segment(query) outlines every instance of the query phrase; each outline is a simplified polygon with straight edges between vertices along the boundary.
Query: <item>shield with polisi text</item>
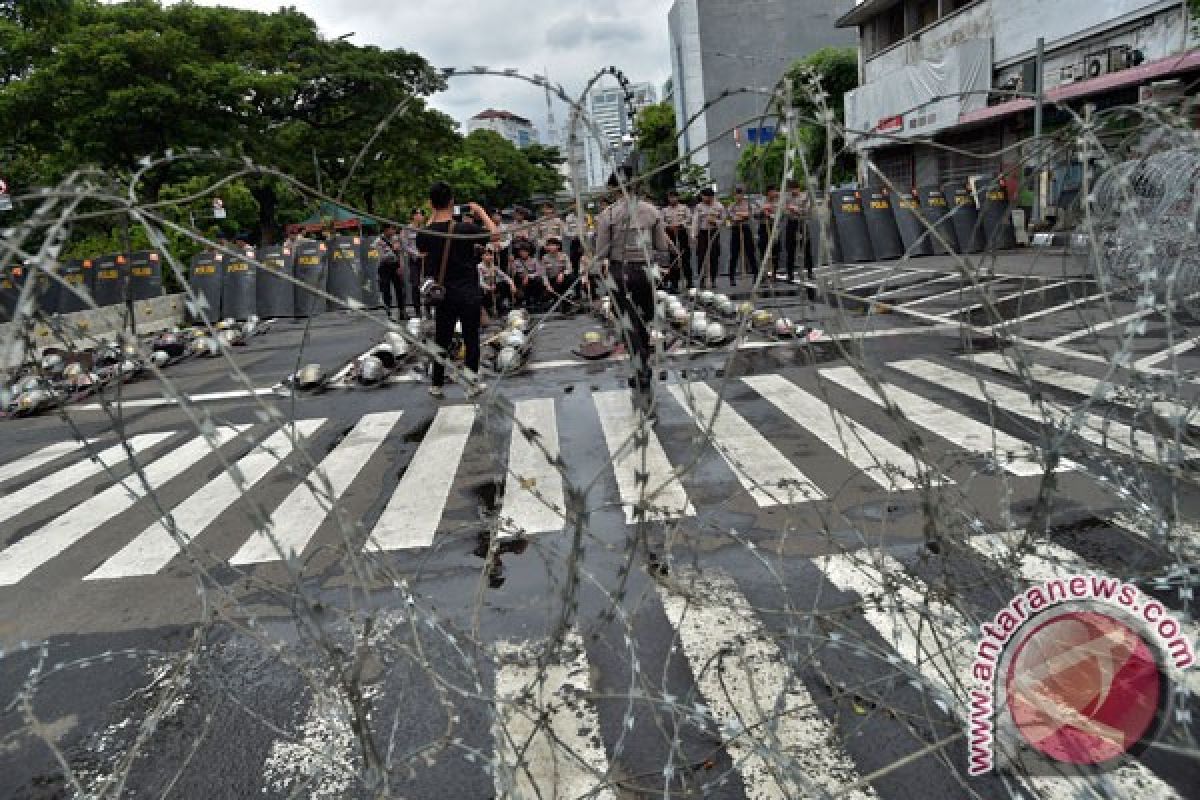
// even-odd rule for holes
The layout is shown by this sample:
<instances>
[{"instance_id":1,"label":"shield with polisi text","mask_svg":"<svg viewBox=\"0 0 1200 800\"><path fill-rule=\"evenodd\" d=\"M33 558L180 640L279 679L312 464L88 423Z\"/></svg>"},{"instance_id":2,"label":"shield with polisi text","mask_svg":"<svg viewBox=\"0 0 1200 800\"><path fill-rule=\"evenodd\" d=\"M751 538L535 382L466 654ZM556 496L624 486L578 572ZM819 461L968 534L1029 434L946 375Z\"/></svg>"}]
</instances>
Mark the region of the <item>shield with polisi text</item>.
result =
<instances>
[{"instance_id":1,"label":"shield with polisi text","mask_svg":"<svg viewBox=\"0 0 1200 800\"><path fill-rule=\"evenodd\" d=\"M862 201L862 193L852 188L832 191L832 210L842 255L845 262L868 262L874 260L874 254L868 232Z\"/></svg>"},{"instance_id":2,"label":"shield with polisi text","mask_svg":"<svg viewBox=\"0 0 1200 800\"><path fill-rule=\"evenodd\" d=\"M122 254L100 256L95 261L95 282L93 295L96 305L101 307L121 304L125 303L129 276L129 265L127 257Z\"/></svg>"},{"instance_id":3,"label":"shield with polisi text","mask_svg":"<svg viewBox=\"0 0 1200 800\"><path fill-rule=\"evenodd\" d=\"M258 249L258 265L256 278L257 312L259 316L266 318L294 316L295 285L288 278L294 278L294 255L291 246L272 245Z\"/></svg>"},{"instance_id":4,"label":"shield with polisi text","mask_svg":"<svg viewBox=\"0 0 1200 800\"><path fill-rule=\"evenodd\" d=\"M325 312L326 300L312 290L324 291L326 286L328 248L324 242L301 240L295 246L294 270L298 282L295 286L294 310L297 317L317 316Z\"/></svg>"},{"instance_id":5,"label":"shield with polisi text","mask_svg":"<svg viewBox=\"0 0 1200 800\"><path fill-rule=\"evenodd\" d=\"M222 286L224 275L224 255L206 251L198 254L192 258L189 282L192 291L197 297L197 302L200 306L192 316L198 319L203 316L210 322L216 322L221 318ZM204 315L198 313L202 310Z\"/></svg>"},{"instance_id":6,"label":"shield with polisi text","mask_svg":"<svg viewBox=\"0 0 1200 800\"><path fill-rule=\"evenodd\" d=\"M159 253L152 251L136 251L130 254L129 263L129 285L131 297L134 301L151 299L162 296L163 290L161 263Z\"/></svg>"},{"instance_id":7,"label":"shield with polisi text","mask_svg":"<svg viewBox=\"0 0 1200 800\"><path fill-rule=\"evenodd\" d=\"M252 264L255 255L253 250L247 250L240 254L227 258L222 289L222 318L232 318L238 320L244 320L257 314L256 271Z\"/></svg>"},{"instance_id":8,"label":"shield with polisi text","mask_svg":"<svg viewBox=\"0 0 1200 800\"><path fill-rule=\"evenodd\" d=\"M329 251L328 290L341 304L362 304L362 295L363 273L361 259L362 238L355 236L339 236L334 238Z\"/></svg>"}]
</instances>

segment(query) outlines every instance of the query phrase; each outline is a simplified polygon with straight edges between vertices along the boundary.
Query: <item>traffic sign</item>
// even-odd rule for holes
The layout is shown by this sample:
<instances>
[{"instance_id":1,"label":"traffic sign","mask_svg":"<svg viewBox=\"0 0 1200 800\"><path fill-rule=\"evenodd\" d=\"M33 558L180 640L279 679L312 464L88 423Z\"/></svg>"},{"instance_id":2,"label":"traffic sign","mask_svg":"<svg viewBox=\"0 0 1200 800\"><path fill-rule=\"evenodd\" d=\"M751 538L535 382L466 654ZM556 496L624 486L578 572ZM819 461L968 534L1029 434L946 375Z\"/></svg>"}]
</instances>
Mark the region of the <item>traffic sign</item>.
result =
<instances>
[{"instance_id":1,"label":"traffic sign","mask_svg":"<svg viewBox=\"0 0 1200 800\"><path fill-rule=\"evenodd\" d=\"M6 182L3 178L0 178L0 211L9 211L13 208L11 198L8 194L8 186Z\"/></svg>"}]
</instances>

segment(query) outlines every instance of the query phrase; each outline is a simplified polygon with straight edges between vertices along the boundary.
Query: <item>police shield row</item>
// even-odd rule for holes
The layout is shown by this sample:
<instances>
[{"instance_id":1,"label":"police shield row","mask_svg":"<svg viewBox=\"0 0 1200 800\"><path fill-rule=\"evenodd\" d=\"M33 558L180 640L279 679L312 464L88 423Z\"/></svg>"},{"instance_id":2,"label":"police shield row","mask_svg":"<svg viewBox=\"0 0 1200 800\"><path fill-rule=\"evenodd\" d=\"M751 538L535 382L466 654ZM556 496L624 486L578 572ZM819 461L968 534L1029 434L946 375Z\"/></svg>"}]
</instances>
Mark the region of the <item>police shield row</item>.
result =
<instances>
[{"instance_id":1,"label":"police shield row","mask_svg":"<svg viewBox=\"0 0 1200 800\"><path fill-rule=\"evenodd\" d=\"M93 259L73 259L59 265L56 278L23 266L0 267L0 323L14 319L18 300L29 277L37 275L37 285L33 287L32 294L35 308L46 314L64 314L86 310L93 304L99 307L118 305L163 296L162 272L159 253L149 251L136 251L128 254L112 254Z\"/></svg>"}]
</instances>

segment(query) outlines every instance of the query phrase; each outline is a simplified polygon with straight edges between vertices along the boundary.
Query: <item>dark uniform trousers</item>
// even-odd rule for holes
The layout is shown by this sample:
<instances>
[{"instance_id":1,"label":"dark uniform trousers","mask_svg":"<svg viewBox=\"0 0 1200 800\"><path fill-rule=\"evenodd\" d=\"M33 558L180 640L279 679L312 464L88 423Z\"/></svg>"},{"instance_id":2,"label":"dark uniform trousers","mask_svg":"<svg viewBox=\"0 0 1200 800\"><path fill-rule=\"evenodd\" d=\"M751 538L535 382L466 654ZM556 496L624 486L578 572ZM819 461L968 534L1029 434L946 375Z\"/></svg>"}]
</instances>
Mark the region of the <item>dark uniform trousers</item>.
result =
<instances>
[{"instance_id":1,"label":"dark uniform trousers","mask_svg":"<svg viewBox=\"0 0 1200 800\"><path fill-rule=\"evenodd\" d=\"M409 295L412 299L412 303L417 317L420 318L422 314L420 287L423 281L423 270L424 258L410 258L408 272Z\"/></svg>"},{"instance_id":2,"label":"dark uniform trousers","mask_svg":"<svg viewBox=\"0 0 1200 800\"><path fill-rule=\"evenodd\" d=\"M698 230L697 235L697 261L700 283L715 290L721 257L720 229L713 230Z\"/></svg>"},{"instance_id":3,"label":"dark uniform trousers","mask_svg":"<svg viewBox=\"0 0 1200 800\"><path fill-rule=\"evenodd\" d=\"M673 261L672 266L667 278L667 290L676 293L694 285L691 250L689 236L685 226L666 227L666 233L678 251Z\"/></svg>"},{"instance_id":4,"label":"dark uniform trousers","mask_svg":"<svg viewBox=\"0 0 1200 800\"><path fill-rule=\"evenodd\" d=\"M394 292L397 313L402 317L406 316L405 308L406 302L405 283L402 270L398 262L384 263L380 262L377 269L379 280L379 285L385 310L390 312Z\"/></svg>"},{"instance_id":5,"label":"dark uniform trousers","mask_svg":"<svg viewBox=\"0 0 1200 800\"><path fill-rule=\"evenodd\" d=\"M614 300L622 315L630 319L632 330L622 332L631 354L640 357L635 379L636 386L641 392L651 389L653 375L651 367L650 326L654 317L654 291L645 264L629 262L610 262L609 275L615 285Z\"/></svg>"},{"instance_id":6,"label":"dark uniform trousers","mask_svg":"<svg viewBox=\"0 0 1200 800\"><path fill-rule=\"evenodd\" d=\"M768 279L772 278L776 269L780 266L782 250L782 240L777 236L770 250L770 263L766 266ZM764 223L759 225L758 230L758 253L767 254L770 237L770 230L768 225Z\"/></svg>"},{"instance_id":7,"label":"dark uniform trousers","mask_svg":"<svg viewBox=\"0 0 1200 800\"><path fill-rule=\"evenodd\" d=\"M785 262L786 276L789 281L794 280L794 271L798 257L801 268L805 270L810 280L814 280L812 260L807 241L807 226L802 224L803 220L789 220L786 225L785 232L785 247L786 251Z\"/></svg>"},{"instance_id":8,"label":"dark uniform trousers","mask_svg":"<svg viewBox=\"0 0 1200 800\"><path fill-rule=\"evenodd\" d=\"M757 257L752 228L749 223L736 224L732 227L731 244L731 251L729 259L729 277L731 285L735 285L739 269L740 262L744 261L744 268L747 273L753 276L757 275Z\"/></svg>"}]
</instances>

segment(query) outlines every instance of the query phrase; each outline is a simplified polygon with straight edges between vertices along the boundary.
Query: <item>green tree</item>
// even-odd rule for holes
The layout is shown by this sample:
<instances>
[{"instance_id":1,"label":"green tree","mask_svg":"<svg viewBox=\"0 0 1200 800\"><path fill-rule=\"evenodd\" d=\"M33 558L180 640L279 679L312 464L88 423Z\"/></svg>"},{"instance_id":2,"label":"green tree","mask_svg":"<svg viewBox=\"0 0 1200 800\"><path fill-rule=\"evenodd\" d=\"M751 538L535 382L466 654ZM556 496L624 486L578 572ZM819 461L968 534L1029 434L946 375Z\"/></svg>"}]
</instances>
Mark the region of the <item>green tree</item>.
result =
<instances>
[{"instance_id":1,"label":"green tree","mask_svg":"<svg viewBox=\"0 0 1200 800\"><path fill-rule=\"evenodd\" d=\"M560 168L567 162L557 147L535 143L524 148L520 151L534 168L533 194L553 196L562 191L565 185L565 178Z\"/></svg>"},{"instance_id":2,"label":"green tree","mask_svg":"<svg viewBox=\"0 0 1200 800\"><path fill-rule=\"evenodd\" d=\"M854 157L840 135L829 141L830 126L824 121L825 109L832 114L833 121L839 129L844 125L844 94L858 86L858 56L855 48L827 47L814 52L794 63L787 72L793 86L792 105L796 115L795 139L811 171L824 181L825 167L831 167L834 183L854 177ZM827 153L830 146L833 154L832 164L828 164ZM798 164L795 174L800 175Z\"/></svg>"},{"instance_id":3,"label":"green tree","mask_svg":"<svg viewBox=\"0 0 1200 800\"><path fill-rule=\"evenodd\" d=\"M637 146L642 158L641 171L648 176L647 185L649 194L660 204L665 202L667 192L677 185L680 170L675 113L672 103L663 102L648 106L640 111L635 122Z\"/></svg>"},{"instance_id":4,"label":"green tree","mask_svg":"<svg viewBox=\"0 0 1200 800\"><path fill-rule=\"evenodd\" d=\"M740 180L745 183L750 191L761 193L772 187L779 188L783 179L787 142L786 138L778 137L765 145L752 144L743 148L737 167L737 173Z\"/></svg>"}]
</instances>

